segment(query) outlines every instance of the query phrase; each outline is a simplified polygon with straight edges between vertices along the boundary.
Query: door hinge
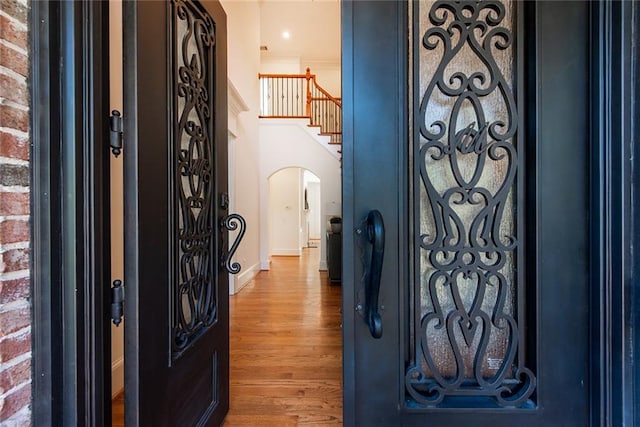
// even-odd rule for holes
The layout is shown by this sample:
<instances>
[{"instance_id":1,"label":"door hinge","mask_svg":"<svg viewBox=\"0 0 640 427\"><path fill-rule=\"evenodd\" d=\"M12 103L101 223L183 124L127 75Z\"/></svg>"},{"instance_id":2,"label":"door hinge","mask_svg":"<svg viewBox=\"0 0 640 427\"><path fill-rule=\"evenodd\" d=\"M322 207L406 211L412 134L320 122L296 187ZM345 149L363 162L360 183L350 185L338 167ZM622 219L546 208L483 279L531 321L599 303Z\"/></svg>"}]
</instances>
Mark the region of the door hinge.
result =
<instances>
[{"instance_id":1,"label":"door hinge","mask_svg":"<svg viewBox=\"0 0 640 427\"><path fill-rule=\"evenodd\" d=\"M228 193L224 192L223 191L220 195L220 206L222 210L227 210L229 206L229 197Z\"/></svg>"},{"instance_id":2,"label":"door hinge","mask_svg":"<svg viewBox=\"0 0 640 427\"><path fill-rule=\"evenodd\" d=\"M111 289L111 318L114 324L117 326L121 323L123 314L124 290L122 286L122 281L119 280L115 280Z\"/></svg>"},{"instance_id":3,"label":"door hinge","mask_svg":"<svg viewBox=\"0 0 640 427\"><path fill-rule=\"evenodd\" d=\"M112 152L115 157L119 156L121 152L123 144L123 119L120 112L117 110L113 110L110 119L110 145Z\"/></svg>"}]
</instances>

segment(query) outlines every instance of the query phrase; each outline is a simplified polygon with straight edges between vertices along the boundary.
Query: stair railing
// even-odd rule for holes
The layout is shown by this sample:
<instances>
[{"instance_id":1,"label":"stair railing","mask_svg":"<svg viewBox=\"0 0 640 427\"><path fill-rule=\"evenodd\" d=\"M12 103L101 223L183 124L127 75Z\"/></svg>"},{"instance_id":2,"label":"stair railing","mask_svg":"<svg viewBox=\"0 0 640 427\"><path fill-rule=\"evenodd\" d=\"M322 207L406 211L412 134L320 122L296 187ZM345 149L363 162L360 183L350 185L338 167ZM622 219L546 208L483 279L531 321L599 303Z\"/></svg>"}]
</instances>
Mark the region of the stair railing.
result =
<instances>
[{"instance_id":1,"label":"stair railing","mask_svg":"<svg viewBox=\"0 0 640 427\"><path fill-rule=\"evenodd\" d=\"M320 127L320 134L331 136L331 143L341 143L342 125L341 99L334 97L317 83L316 75L311 73L310 68L306 68L306 74L259 74L260 86L260 118L310 118L310 125Z\"/></svg>"}]
</instances>

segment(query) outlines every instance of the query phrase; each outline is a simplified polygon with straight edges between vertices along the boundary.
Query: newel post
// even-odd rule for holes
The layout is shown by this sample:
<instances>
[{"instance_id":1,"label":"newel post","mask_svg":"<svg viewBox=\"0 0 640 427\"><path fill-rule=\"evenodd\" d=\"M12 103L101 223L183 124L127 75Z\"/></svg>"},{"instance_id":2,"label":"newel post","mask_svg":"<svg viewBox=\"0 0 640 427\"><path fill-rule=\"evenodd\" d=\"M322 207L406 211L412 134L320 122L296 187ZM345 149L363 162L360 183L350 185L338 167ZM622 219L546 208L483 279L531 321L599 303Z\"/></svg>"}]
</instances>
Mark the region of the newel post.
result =
<instances>
[{"instance_id":1,"label":"newel post","mask_svg":"<svg viewBox=\"0 0 640 427\"><path fill-rule=\"evenodd\" d=\"M312 96L311 91L311 83L310 85L311 78L310 67L306 67L306 74L305 76L307 84L306 87L306 116L311 117L311 100Z\"/></svg>"}]
</instances>

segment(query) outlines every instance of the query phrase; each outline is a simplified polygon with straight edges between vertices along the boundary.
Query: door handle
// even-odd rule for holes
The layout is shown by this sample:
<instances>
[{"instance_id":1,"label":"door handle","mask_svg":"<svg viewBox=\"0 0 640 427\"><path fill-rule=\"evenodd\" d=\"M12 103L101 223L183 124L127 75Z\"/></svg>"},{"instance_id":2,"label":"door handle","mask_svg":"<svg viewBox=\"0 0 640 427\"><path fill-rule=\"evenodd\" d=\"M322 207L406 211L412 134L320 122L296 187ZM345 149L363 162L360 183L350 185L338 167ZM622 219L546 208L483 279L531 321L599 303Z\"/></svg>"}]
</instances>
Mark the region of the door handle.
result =
<instances>
[{"instance_id":1,"label":"door handle","mask_svg":"<svg viewBox=\"0 0 640 427\"><path fill-rule=\"evenodd\" d=\"M238 235L230 248L228 253L224 254L221 259L221 267L226 269L231 274L236 274L240 272L242 266L237 262L230 263L240 243L244 236L246 229L246 221L240 214L230 214L221 220L221 227L223 231L235 231L240 225L240 230Z\"/></svg>"},{"instance_id":2,"label":"door handle","mask_svg":"<svg viewBox=\"0 0 640 427\"><path fill-rule=\"evenodd\" d=\"M366 276L365 289L365 320L369 327L370 332L373 338L379 339L382 335L382 322L381 317L378 311L378 303L385 242L385 229L382 214L377 210L371 210L367 216L366 229L366 238L372 246L371 255L371 259Z\"/></svg>"}]
</instances>

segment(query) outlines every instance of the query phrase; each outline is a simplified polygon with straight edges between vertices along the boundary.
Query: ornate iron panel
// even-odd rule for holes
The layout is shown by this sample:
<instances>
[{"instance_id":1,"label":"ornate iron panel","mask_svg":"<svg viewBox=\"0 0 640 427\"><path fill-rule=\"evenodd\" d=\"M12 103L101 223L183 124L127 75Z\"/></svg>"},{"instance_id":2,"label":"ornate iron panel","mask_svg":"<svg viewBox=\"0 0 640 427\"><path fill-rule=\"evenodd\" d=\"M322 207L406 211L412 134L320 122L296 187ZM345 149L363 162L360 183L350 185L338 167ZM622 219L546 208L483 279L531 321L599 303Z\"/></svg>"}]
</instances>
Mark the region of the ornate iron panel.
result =
<instances>
[{"instance_id":1,"label":"ornate iron panel","mask_svg":"<svg viewBox=\"0 0 640 427\"><path fill-rule=\"evenodd\" d=\"M413 291L413 354L406 370L406 388L414 407L532 407L536 381L535 375L525 364L525 305L523 232L524 228L524 206L517 206L524 189L523 154L515 92L517 77L516 62L516 7L511 1L424 1L416 3L412 20L414 73L414 154L413 177L415 252L415 287Z\"/></svg>"},{"instance_id":2,"label":"ornate iron panel","mask_svg":"<svg viewBox=\"0 0 640 427\"><path fill-rule=\"evenodd\" d=\"M175 120L171 170L174 174L171 198L174 202L174 234L170 237L174 243L174 277L172 295L172 342L174 359L217 320L217 271L218 259L216 255L215 169L214 122L214 69L215 27L212 19L198 2L175 0L170 5L173 23L171 44L173 64L170 73L174 90L174 114Z\"/></svg>"}]
</instances>

